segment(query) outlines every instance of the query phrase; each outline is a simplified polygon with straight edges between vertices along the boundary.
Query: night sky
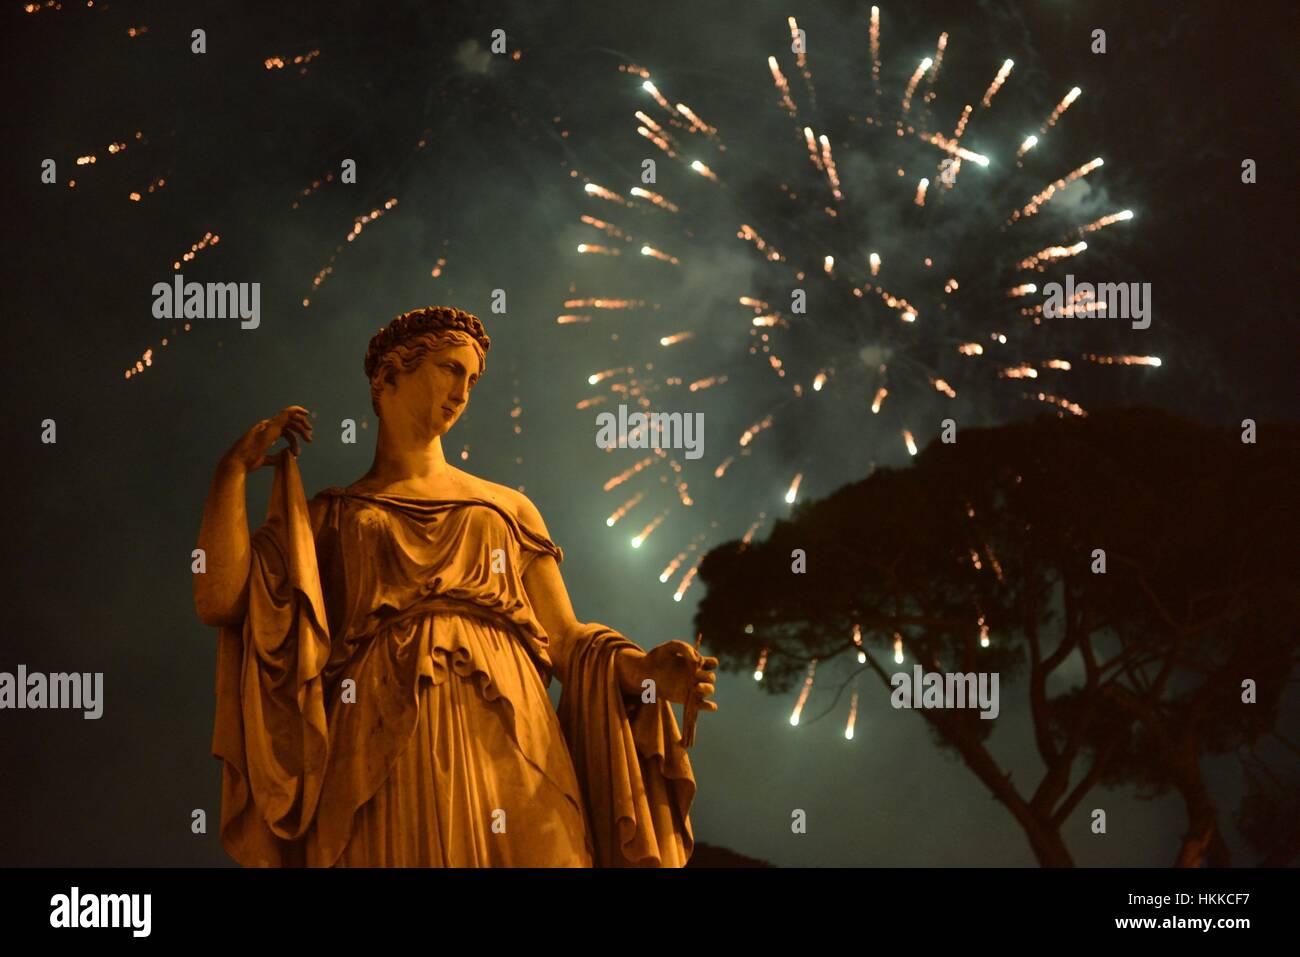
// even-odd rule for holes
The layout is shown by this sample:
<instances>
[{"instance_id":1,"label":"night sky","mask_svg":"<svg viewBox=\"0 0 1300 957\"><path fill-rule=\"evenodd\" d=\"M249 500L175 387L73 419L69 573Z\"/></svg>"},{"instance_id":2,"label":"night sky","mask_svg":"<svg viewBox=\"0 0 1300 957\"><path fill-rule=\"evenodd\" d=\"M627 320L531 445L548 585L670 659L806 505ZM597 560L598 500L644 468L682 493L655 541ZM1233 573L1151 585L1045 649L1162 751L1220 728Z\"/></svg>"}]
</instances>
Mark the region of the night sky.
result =
<instances>
[{"instance_id":1,"label":"night sky","mask_svg":"<svg viewBox=\"0 0 1300 957\"><path fill-rule=\"evenodd\" d=\"M806 30L818 99L850 105L870 74L866 3L424 4L64 3L58 8L3 10L3 56L12 67L6 125L5 621L0 670L105 672L104 718L86 722L78 712L0 711L0 865L229 865L218 836L221 766L210 755L216 634L194 616L189 566L209 481L219 456L250 426L292 403L314 412L316 439L299 458L307 494L355 480L370 467L376 425L361 364L370 335L397 314L423 305L453 305L481 316L493 341L485 377L443 448L453 465L527 492L567 556L562 571L579 619L615 627L643 647L692 637L698 581L676 603L658 573L701 532L694 556L789 512L782 495L798 471L801 498L823 496L874 466L906 464L899 420L873 422L866 399L782 431L716 486L708 473L772 396L742 376L707 400L706 454L690 483L698 498L689 521L675 510L638 551L627 539L676 498L669 490L611 530L604 521L631 493L600 487L641 455L595 448L590 374L637 361L669 376L676 356L647 339L689 329L697 335L678 372L690 378L726 364L771 372L752 355L736 298L771 281L753 248L735 238L735 211L808 157L779 108L766 60L777 55L802 106L786 15ZM1017 62L984 127L994 161L1015 162L993 132L1034 130L1072 85L1084 90L1015 180L1024 198L1094 155L1106 163L1054 211L1075 225L1122 208L1135 218L1102 231L1074 273L1153 286L1153 327L1106 326L1097 349L1161 357L1161 367L1082 368L1059 388L1087 408L1150 404L1222 428L1295 418L1294 159L1285 145L1296 111L1291 4L1026 1L882 3L882 80L890 103L942 31L950 35L932 109L947 129L1008 56ZM719 713L702 716L692 760L699 788L692 815L696 839L783 866L1033 866L1024 834L963 765L938 753L919 717L891 709L882 689L864 695L854 741L814 690L798 729L788 723L793 696L769 697L746 672L720 678ZM658 157L663 194L683 204L680 266L577 255L577 242L606 242L580 215L637 224L636 216L583 196L587 180L627 192L646 157ZM1109 835L1094 839L1080 807L1063 832L1078 865L1169 865L1185 824L1180 800L1111 792L1095 798L1111 811ZM636 132L635 110L666 118L620 64L643 66L666 95L714 125L728 145L728 189L704 193ZM188 280L261 283L261 326L197 319L188 333L152 315L152 289L205 234L220 236L179 269ZM980 208L959 206L960 185L929 237L964 277L1006 257L999 234L979 238ZM1046 411L1001 382L968 380L954 408L963 425L992 425ZM1019 778L1037 776L1024 699L1006 689L992 751ZM655 300L661 309L558 325L567 298L604 295ZM850 252L908 242L909 205L895 197L857 208L879 231ZM918 443L934 438L943 396L900 384L888 413L913 416ZM1230 824L1242 783L1233 759L1205 765L1234 852L1249 861ZM845 151L844 192L894 176L888 156ZM250 477L249 520L261 523L271 470ZM970 313L939 319L988 330L976 299ZM338 440L343 418L363 425L355 446ZM808 811L808 834L791 834L790 809ZM508 55L487 52L494 28L506 30ZM757 207L801 224L807 208ZM208 834L190 833L193 808L207 809ZM338 182L341 161L356 160L357 184ZM1300 721L1293 694L1282 721L1293 736ZM508 292L506 315L491 313L492 289ZM43 159L57 161L57 184L40 182ZM1095 28L1107 30L1107 53L1089 52ZM1257 161L1258 183L1241 183L1243 159ZM57 421L57 444L41 443L42 420ZM207 53L191 53L192 29L206 30ZM350 243L354 221L383 209ZM152 363L126 377L149 348Z\"/></svg>"}]
</instances>

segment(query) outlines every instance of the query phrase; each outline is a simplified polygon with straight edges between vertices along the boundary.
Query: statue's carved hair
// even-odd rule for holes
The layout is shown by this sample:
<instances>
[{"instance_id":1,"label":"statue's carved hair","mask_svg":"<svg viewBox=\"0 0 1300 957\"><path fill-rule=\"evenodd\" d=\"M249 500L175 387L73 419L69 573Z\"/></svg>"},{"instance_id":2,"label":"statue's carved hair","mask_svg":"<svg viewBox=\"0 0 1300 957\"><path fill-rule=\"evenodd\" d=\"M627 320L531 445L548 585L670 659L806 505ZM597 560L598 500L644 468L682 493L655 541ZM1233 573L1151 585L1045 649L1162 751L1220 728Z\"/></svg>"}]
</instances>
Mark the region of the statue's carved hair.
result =
<instances>
[{"instance_id":1,"label":"statue's carved hair","mask_svg":"<svg viewBox=\"0 0 1300 957\"><path fill-rule=\"evenodd\" d=\"M385 384L391 383L395 374L409 372L417 368L427 355L461 344L473 345L480 359L480 374L486 371L486 354L492 343L479 317L452 307L427 307L405 313L397 317L371 339L365 359L365 372L371 383L372 408L379 415L378 398Z\"/></svg>"}]
</instances>

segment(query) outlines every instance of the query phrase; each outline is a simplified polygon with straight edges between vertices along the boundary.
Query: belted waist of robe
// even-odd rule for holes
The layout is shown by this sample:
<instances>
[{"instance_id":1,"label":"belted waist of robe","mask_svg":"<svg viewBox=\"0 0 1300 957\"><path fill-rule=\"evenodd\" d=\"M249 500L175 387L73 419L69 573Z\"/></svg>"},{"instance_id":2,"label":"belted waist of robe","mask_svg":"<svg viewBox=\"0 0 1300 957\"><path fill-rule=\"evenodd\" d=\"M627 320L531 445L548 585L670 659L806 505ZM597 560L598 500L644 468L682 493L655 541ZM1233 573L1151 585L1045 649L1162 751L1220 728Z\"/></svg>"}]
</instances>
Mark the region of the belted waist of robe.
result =
<instances>
[{"instance_id":1,"label":"belted waist of robe","mask_svg":"<svg viewBox=\"0 0 1300 957\"><path fill-rule=\"evenodd\" d=\"M504 629L517 637L534 656L539 652L545 660L540 663L548 674L552 666L545 649L546 642L544 637L540 642L534 637L521 634L521 625L509 617L491 608L469 600L453 598L442 594L428 595L410 606L381 619L378 628L368 635L358 636L353 642L371 637L397 624L432 613L444 612L475 617L487 623Z\"/></svg>"}]
</instances>

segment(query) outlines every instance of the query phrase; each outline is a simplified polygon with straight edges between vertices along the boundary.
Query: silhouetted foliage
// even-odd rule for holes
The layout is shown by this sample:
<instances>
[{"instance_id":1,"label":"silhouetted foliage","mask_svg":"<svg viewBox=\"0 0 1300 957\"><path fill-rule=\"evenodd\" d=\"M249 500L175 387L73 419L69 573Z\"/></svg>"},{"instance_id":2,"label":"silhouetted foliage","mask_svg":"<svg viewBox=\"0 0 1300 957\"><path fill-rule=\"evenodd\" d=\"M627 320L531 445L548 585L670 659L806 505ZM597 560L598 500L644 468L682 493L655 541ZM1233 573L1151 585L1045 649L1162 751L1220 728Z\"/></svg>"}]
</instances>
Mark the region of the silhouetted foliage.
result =
<instances>
[{"instance_id":1,"label":"silhouetted foliage","mask_svg":"<svg viewBox=\"0 0 1300 957\"><path fill-rule=\"evenodd\" d=\"M908 469L883 469L816 502L803 503L762 542L729 543L708 553L698 572L707 589L695 622L725 669L751 671L763 648L768 652L763 683L773 694L790 692L810 662L858 652L851 638L856 623L869 658L865 667L889 684L877 654L901 636L908 655L928 671L999 672L1003 690L1019 686L1029 699L1034 742L1047 770L1031 794L1021 794L983 746L995 724L973 710L919 710L943 748L955 750L1025 828L1040 863L1069 864L1060 828L1092 787L1134 785L1144 797L1177 790L1190 818L1176 863L1229 863L1215 808L1201 774L1200 759L1252 744L1275 728L1280 698L1297 662L1300 589L1295 546L1300 525L1293 478L1300 459L1300 429L1262 423L1257 444L1242 443L1240 431L1205 428L1157 411L1138 409L961 431L955 444L931 443ZM791 552L798 547L807 554L807 573L792 574ZM1256 703L1243 703L1243 681L1255 682ZM990 647L980 647L981 622L988 628Z\"/></svg>"}]
</instances>

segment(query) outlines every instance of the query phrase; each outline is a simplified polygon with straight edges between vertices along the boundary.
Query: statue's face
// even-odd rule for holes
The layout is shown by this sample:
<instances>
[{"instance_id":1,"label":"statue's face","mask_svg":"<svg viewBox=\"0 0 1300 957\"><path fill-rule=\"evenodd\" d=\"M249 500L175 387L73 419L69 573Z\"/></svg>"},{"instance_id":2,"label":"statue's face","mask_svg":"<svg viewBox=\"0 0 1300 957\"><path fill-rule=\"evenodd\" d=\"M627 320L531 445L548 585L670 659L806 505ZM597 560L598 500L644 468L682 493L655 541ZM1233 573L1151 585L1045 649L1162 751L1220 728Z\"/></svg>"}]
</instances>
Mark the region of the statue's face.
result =
<instances>
[{"instance_id":1,"label":"statue's face","mask_svg":"<svg viewBox=\"0 0 1300 957\"><path fill-rule=\"evenodd\" d=\"M395 377L393 399L418 421L427 426L429 432L439 435L446 433L463 413L468 403L471 390L481 374L480 358L474 347L467 344L458 344L445 349L428 354L415 370Z\"/></svg>"}]
</instances>

